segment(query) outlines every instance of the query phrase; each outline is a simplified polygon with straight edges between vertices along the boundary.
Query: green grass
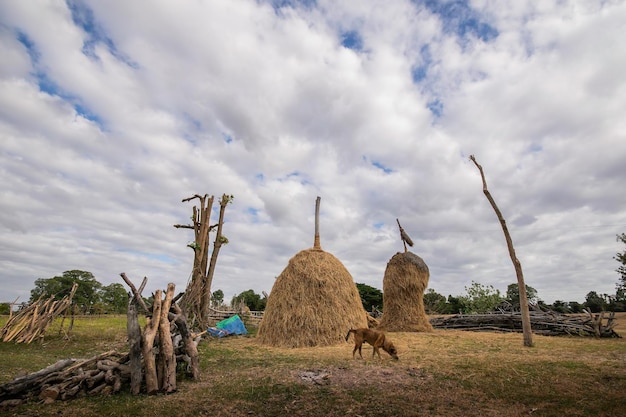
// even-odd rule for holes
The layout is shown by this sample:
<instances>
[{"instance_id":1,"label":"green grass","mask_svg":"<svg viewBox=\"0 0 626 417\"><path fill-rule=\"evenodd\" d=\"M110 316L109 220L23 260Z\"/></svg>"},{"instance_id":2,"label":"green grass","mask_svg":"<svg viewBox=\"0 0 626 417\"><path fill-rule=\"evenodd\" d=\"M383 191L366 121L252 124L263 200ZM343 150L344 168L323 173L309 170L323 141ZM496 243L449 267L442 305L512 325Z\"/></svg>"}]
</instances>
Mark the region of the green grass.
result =
<instances>
[{"instance_id":1,"label":"green grass","mask_svg":"<svg viewBox=\"0 0 626 417\"><path fill-rule=\"evenodd\" d=\"M609 416L620 415L626 407L626 339L601 339L534 336L535 347L523 347L522 334L507 334L448 331L436 331L432 333L393 333L389 335L400 352L400 361L372 359L369 347L363 350L365 360L352 360L350 344L321 348L284 349L259 346L254 336L211 339L199 344L201 376L197 382L180 377L177 392L167 396L135 396L125 393L109 397L88 397L51 405L29 404L10 409L0 409L0 416L117 416L121 415L230 416L426 416ZM43 341L25 345L0 342L0 383L7 382L20 373L37 371L59 359L74 357L88 357L113 349L126 352L126 317L118 317L76 320L70 340L51 327ZM305 371L328 373L328 379L318 384L303 380L300 375Z\"/></svg>"}]
</instances>

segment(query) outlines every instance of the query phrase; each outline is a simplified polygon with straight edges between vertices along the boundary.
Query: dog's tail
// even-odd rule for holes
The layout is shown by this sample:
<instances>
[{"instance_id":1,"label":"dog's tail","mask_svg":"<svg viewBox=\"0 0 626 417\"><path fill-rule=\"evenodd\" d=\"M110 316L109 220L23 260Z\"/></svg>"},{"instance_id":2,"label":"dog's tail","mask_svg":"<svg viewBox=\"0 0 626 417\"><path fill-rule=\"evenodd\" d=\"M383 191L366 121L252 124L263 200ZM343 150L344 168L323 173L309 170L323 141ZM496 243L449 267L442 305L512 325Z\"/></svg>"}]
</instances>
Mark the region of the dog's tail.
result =
<instances>
[{"instance_id":1,"label":"dog's tail","mask_svg":"<svg viewBox=\"0 0 626 417\"><path fill-rule=\"evenodd\" d=\"M355 333L357 331L353 329L350 329L347 333L345 337L345 340L348 341L348 339L351 333Z\"/></svg>"}]
</instances>

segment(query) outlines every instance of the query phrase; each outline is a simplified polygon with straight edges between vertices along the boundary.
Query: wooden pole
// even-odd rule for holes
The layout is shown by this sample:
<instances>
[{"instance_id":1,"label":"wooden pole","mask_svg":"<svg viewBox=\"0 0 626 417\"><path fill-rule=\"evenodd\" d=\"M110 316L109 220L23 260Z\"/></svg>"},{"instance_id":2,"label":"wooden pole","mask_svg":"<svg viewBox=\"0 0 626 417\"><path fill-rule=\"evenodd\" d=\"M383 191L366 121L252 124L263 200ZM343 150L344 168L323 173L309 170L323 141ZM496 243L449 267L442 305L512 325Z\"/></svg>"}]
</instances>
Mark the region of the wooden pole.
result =
<instances>
[{"instance_id":1,"label":"wooden pole","mask_svg":"<svg viewBox=\"0 0 626 417\"><path fill-rule=\"evenodd\" d=\"M159 391L166 393L171 393L176 391L176 359L172 339L170 333L170 322L168 317L175 289L175 285L169 282L165 295L164 301L162 302L159 325L159 347L158 362L159 376Z\"/></svg>"},{"instance_id":2,"label":"wooden pole","mask_svg":"<svg viewBox=\"0 0 626 417\"><path fill-rule=\"evenodd\" d=\"M510 257L513 263L517 278L520 300L520 307L522 318L522 325L524 346L530 347L533 346L531 324L526 289L521 264L515 253L511 237L504 218L488 190L484 173L481 165L476 160L474 155L470 155L470 159L477 167L480 173L483 185L483 192L494 210L499 220L504 233Z\"/></svg>"},{"instance_id":3,"label":"wooden pole","mask_svg":"<svg viewBox=\"0 0 626 417\"><path fill-rule=\"evenodd\" d=\"M321 197L318 196L316 199L315 216L315 227L314 244L313 248L315 249L319 249L321 250L320 238L319 227L319 219L320 203Z\"/></svg>"},{"instance_id":4,"label":"wooden pole","mask_svg":"<svg viewBox=\"0 0 626 417\"><path fill-rule=\"evenodd\" d=\"M157 393L159 388L156 365L155 356L153 350L154 341L158 330L161 317L162 291L157 289L154 294L154 298L153 309L151 318L146 318L146 325L144 329L142 345L142 352L144 361L144 365L146 386L146 390L148 394L153 394Z\"/></svg>"}]
</instances>

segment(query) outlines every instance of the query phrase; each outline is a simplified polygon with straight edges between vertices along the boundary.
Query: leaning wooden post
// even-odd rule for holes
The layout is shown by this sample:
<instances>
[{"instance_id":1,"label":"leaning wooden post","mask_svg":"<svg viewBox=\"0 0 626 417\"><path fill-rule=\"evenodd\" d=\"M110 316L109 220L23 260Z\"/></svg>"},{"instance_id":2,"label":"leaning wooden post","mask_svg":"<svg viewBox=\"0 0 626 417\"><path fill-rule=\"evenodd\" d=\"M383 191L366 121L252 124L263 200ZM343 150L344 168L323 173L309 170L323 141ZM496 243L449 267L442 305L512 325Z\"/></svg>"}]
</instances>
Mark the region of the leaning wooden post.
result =
<instances>
[{"instance_id":1,"label":"leaning wooden post","mask_svg":"<svg viewBox=\"0 0 626 417\"><path fill-rule=\"evenodd\" d=\"M507 244L509 254L514 266L518 282L522 323L524 346L530 347L533 346L532 337L532 333L527 295L524 280L521 263L516 256L511 237L504 218L487 188L487 184L485 178L482 167L475 159L474 155L470 155L470 159L477 167L480 173L483 185L483 192L493 208L499 220L503 230Z\"/></svg>"}]
</instances>

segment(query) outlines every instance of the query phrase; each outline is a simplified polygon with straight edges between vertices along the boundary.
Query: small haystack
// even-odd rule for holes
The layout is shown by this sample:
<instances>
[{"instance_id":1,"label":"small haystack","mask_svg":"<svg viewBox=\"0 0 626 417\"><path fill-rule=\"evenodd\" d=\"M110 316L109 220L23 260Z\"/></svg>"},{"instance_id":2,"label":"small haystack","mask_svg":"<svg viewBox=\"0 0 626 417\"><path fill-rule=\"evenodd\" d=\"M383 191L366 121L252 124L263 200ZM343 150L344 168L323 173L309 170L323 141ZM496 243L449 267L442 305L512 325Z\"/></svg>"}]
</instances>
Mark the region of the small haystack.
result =
<instances>
[{"instance_id":1,"label":"small haystack","mask_svg":"<svg viewBox=\"0 0 626 417\"><path fill-rule=\"evenodd\" d=\"M301 251L291 258L287 266L276 280L268 298L264 316L259 326L257 338L263 344L279 347L302 347L327 346L345 343L344 337L349 328L368 327L367 314L362 305L359 293L351 275L344 266L335 256L322 250L319 241L319 196L316 203L316 230L313 248Z\"/></svg>"},{"instance_id":2,"label":"small haystack","mask_svg":"<svg viewBox=\"0 0 626 417\"><path fill-rule=\"evenodd\" d=\"M383 281L383 300L384 310L383 315L377 328L381 330L395 332L431 332L433 329L425 312L423 297L429 278L429 270L423 259L411 252L398 253L388 262Z\"/></svg>"}]
</instances>

